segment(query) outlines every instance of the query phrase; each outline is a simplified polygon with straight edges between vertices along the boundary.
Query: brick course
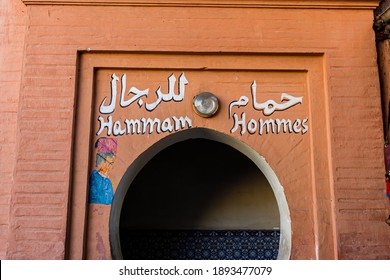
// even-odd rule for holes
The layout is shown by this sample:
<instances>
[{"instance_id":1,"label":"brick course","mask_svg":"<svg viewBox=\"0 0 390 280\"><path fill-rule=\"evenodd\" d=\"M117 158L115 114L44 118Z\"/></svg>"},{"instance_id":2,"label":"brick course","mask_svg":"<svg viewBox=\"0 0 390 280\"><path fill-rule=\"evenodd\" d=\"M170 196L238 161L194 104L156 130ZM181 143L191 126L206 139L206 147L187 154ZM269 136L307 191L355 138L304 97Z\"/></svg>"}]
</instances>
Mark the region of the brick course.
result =
<instances>
[{"instance_id":1,"label":"brick course","mask_svg":"<svg viewBox=\"0 0 390 280\"><path fill-rule=\"evenodd\" d=\"M15 1L7 0L0 3L0 101L1 105L0 110L1 117L0 128L1 133L0 140L0 151L2 155L0 158L0 176L2 180L0 195L0 259L7 259L7 251L9 247L10 223L10 209L11 193L14 183L15 156L17 137L16 138L19 106L19 96L22 73L23 57L26 22L26 8L21 1Z\"/></svg>"}]
</instances>

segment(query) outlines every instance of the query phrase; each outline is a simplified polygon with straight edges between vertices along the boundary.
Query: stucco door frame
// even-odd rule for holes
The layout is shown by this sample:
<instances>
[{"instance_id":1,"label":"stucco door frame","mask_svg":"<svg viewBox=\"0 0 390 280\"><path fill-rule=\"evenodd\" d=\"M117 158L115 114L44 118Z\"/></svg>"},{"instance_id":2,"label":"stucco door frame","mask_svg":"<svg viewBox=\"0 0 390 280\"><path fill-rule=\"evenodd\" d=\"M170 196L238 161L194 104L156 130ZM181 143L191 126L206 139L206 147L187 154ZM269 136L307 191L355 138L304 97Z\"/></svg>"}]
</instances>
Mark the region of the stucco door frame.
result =
<instances>
[{"instance_id":1,"label":"stucco door frame","mask_svg":"<svg viewBox=\"0 0 390 280\"><path fill-rule=\"evenodd\" d=\"M73 159L71 187L71 199L70 204L67 245L67 258L74 259L88 258L88 249L94 250L88 244L91 240L88 230L88 180L91 167L91 156L92 138L94 134L92 123L96 120L92 112L96 92L95 76L99 69L125 69L129 72L133 69L167 69L167 71L229 71L254 71L274 73L297 73L305 78L307 97L307 112L310 123L309 133L304 137L309 137L307 149L310 155L306 171L300 176L306 176L310 183L305 186L296 185L306 193L306 198L311 202L307 205L302 205L301 197L294 197L298 190L287 185L282 182L290 210L292 233L292 258L294 258L294 242L298 243L303 242L300 249L296 251L298 256L304 249L308 258L333 259L336 255L336 247L333 206L333 184L330 178L329 113L324 60L323 53L225 53L157 52L79 52L79 70L76 100L75 136L73 144ZM241 151L255 162L264 173L268 172L269 180L275 187L274 192L278 193L277 178L273 179L272 170L279 176L275 159L267 157L254 146L259 145L244 136L236 135L237 139L243 142L249 141L252 148L259 154L264 155L272 169L261 165L266 164L265 160L255 157L253 152L246 151L242 146ZM133 155L137 157L164 137L160 135L152 139L140 150ZM231 127L228 123L220 132L228 133ZM106 230L108 240L109 218L107 215ZM230 140L220 139L218 140L231 146ZM282 257L290 256L287 248ZM287 206L283 218L287 220ZM207 137L218 138L217 133ZM214 130L218 128L204 127ZM284 229L287 236L289 230ZM300 210L303 206L307 210Z\"/></svg>"}]
</instances>

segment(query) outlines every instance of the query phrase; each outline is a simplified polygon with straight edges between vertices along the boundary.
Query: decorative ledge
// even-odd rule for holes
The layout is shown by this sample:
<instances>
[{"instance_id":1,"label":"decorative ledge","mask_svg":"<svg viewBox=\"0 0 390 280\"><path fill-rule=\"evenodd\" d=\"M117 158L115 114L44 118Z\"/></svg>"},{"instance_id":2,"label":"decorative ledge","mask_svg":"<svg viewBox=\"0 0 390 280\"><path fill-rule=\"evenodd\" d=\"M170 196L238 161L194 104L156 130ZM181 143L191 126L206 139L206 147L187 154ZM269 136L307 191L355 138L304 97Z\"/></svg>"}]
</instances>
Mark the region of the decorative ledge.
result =
<instances>
[{"instance_id":1,"label":"decorative ledge","mask_svg":"<svg viewBox=\"0 0 390 280\"><path fill-rule=\"evenodd\" d=\"M290 8L313 9L374 9L378 6L379 0L332 0L328 1L322 0L278 0L274 1L268 0L152 0L148 1L136 0L22 0L25 5L76 5L105 6L146 6L189 7L225 7L258 8Z\"/></svg>"}]
</instances>

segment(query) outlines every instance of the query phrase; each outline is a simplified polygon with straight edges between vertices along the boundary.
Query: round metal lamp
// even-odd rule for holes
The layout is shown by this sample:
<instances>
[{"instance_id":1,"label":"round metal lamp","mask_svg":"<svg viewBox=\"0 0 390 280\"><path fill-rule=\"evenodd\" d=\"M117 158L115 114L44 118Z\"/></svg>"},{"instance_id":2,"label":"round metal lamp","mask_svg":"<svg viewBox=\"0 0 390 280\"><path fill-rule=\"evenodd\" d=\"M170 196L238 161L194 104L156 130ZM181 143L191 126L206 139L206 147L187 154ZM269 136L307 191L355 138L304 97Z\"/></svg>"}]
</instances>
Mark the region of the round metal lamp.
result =
<instances>
[{"instance_id":1,"label":"round metal lamp","mask_svg":"<svg viewBox=\"0 0 390 280\"><path fill-rule=\"evenodd\" d=\"M218 100L216 96L209 92L202 92L194 97L193 102L193 108L194 110L199 116L204 117L210 117L214 115L218 110L219 106L219 104Z\"/></svg>"}]
</instances>

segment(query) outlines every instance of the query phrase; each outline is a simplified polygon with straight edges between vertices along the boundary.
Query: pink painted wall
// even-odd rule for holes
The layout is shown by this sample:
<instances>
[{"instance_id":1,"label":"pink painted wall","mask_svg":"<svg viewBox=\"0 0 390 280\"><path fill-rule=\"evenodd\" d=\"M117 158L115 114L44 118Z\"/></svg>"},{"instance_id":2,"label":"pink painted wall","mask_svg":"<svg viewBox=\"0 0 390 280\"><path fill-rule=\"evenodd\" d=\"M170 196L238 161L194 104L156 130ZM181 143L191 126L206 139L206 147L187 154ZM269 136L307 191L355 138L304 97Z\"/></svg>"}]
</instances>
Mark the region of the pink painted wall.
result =
<instances>
[{"instance_id":1,"label":"pink painted wall","mask_svg":"<svg viewBox=\"0 0 390 280\"><path fill-rule=\"evenodd\" d=\"M19 108L19 98L23 64L24 43L26 24L26 7L21 1L13 0L2 0L0 3L0 105L0 113L1 117L0 126L0 151L1 155L0 160L0 176L1 180L0 197L0 259L7 259L7 251L9 247L9 237L12 232L9 228L13 226L10 222L10 206L12 189L14 185L14 174L16 155L17 131L17 123Z\"/></svg>"},{"instance_id":2,"label":"pink painted wall","mask_svg":"<svg viewBox=\"0 0 390 280\"><path fill-rule=\"evenodd\" d=\"M155 6L135 5L133 0L117 1L117 5L126 2L128 6L96 6L88 0L85 6L67 6L55 5L61 0L54 0L47 5L35 5L35 0L25 1L27 8L20 0L7 0L0 3L0 72L1 92L0 97L2 118L0 140L0 174L3 180L0 192L0 257L11 259L65 259L68 210L69 205L79 207L70 200L69 189L72 183L71 178L77 170L72 170L72 136L77 124L73 122L75 111L75 97L78 51L143 51L245 52L323 54L321 61L326 78L324 82L329 116L328 139L315 139L329 148L328 157L332 161L329 167L331 194L318 201L318 210L324 205L332 204L336 256L342 259L381 259L390 257L389 227L384 223L388 210L384 181L382 119L374 34L372 28L373 10L378 1L291 1L294 9L284 9L270 5L270 1L258 1L258 5L237 4L236 9L219 6L211 7L194 5L190 8L166 6L164 1L155 1ZM304 240L300 240L302 247L296 247L293 256L314 258L313 254L306 254ZM327 227L319 215L319 226ZM296 9L303 3L308 3L305 9ZM315 7L319 2L327 8Z\"/></svg>"}]
</instances>

